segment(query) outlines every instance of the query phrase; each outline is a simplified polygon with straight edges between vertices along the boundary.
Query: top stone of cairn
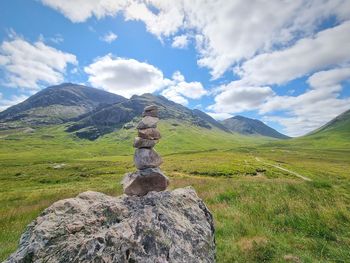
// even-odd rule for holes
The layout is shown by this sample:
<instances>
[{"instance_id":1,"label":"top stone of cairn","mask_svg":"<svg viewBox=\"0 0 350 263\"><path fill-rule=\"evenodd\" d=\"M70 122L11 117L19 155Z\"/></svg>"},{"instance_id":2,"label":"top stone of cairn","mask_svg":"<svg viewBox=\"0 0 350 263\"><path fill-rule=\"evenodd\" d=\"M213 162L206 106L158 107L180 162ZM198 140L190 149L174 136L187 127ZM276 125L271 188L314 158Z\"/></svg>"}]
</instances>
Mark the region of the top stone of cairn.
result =
<instances>
[{"instance_id":1,"label":"top stone of cairn","mask_svg":"<svg viewBox=\"0 0 350 263\"><path fill-rule=\"evenodd\" d=\"M153 117L158 117L158 107L155 105L149 105L151 106L146 106L144 109L144 111L142 115L144 117L148 116Z\"/></svg>"}]
</instances>

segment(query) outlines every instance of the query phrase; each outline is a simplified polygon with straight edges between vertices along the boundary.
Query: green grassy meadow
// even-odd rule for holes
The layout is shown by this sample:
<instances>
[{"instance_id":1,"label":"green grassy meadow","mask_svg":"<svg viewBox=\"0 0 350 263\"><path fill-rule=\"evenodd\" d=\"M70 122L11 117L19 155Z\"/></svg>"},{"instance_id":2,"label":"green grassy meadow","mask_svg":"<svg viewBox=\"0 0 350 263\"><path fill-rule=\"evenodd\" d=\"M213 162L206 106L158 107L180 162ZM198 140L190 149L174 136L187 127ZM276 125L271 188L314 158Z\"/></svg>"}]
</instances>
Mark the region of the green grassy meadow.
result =
<instances>
[{"instance_id":1,"label":"green grassy meadow","mask_svg":"<svg viewBox=\"0 0 350 263\"><path fill-rule=\"evenodd\" d=\"M263 138L252 138L211 130L197 128L173 121L163 122L159 128L163 136L157 148L164 160L162 168L171 181L170 189L192 185L214 215L216 228L217 262L350 262L350 151L349 144L332 137L324 144L314 137L281 141ZM135 130L121 130L105 136L93 142L79 139L65 132L63 125L38 129L34 132L22 131L0 132L0 260L6 259L16 248L21 234L29 223L44 209L57 200L75 196L79 193L88 190L100 191L115 196L122 194L120 182L125 172L134 170L132 158L133 151L132 144ZM274 166L282 167L311 179L306 181Z\"/></svg>"}]
</instances>

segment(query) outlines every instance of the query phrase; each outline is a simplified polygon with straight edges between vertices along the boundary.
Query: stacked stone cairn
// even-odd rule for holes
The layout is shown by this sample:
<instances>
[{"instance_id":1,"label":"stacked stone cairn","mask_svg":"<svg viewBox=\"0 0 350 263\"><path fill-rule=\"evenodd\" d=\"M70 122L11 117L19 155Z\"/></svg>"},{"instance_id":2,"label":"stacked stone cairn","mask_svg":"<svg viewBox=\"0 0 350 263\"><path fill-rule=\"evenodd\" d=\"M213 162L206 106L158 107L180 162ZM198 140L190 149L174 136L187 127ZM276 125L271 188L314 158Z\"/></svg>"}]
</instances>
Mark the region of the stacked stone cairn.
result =
<instances>
[{"instance_id":1,"label":"stacked stone cairn","mask_svg":"<svg viewBox=\"0 0 350 263\"><path fill-rule=\"evenodd\" d=\"M158 108L154 104L149 106L145 107L142 120L138 124L136 128L138 129L138 137L135 138L133 146L136 148L134 156L134 162L138 171L131 173L127 173L122 181L124 193L128 195L132 195L143 196L152 191L163 191L167 188L169 181L167 177L162 172L159 167L162 163L162 159L153 148L158 143L161 136L157 128L157 124L159 120L158 115Z\"/></svg>"}]
</instances>

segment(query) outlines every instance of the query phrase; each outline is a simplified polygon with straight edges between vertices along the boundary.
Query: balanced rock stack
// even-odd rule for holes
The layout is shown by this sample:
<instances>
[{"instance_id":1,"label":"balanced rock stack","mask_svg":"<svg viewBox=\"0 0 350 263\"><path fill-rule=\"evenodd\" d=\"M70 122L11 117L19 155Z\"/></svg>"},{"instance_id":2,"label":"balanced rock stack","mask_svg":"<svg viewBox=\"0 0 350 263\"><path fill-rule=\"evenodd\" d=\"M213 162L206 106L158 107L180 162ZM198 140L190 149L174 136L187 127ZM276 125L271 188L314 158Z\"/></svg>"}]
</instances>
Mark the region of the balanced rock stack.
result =
<instances>
[{"instance_id":1,"label":"balanced rock stack","mask_svg":"<svg viewBox=\"0 0 350 263\"><path fill-rule=\"evenodd\" d=\"M157 124L159 120L158 115L158 109L156 105L153 105L145 107L142 120L137 124L138 133L138 137L136 137L133 145L136 149L134 156L134 161L135 165L138 170L137 172L127 173L122 182L125 194L141 196L145 195L151 191L162 191L166 189L169 183L168 179L159 168L162 163L162 159L153 148L158 142L161 136L157 128Z\"/></svg>"}]
</instances>

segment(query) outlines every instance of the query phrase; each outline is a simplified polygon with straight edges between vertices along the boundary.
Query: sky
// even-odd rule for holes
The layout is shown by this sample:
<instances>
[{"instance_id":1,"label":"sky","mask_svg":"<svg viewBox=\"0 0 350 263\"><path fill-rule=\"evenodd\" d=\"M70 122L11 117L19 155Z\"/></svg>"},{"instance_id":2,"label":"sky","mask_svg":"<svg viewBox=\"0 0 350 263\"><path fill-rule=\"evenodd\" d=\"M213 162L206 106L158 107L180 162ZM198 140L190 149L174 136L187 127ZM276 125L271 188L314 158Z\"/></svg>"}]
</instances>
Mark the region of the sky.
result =
<instances>
[{"instance_id":1,"label":"sky","mask_svg":"<svg viewBox=\"0 0 350 263\"><path fill-rule=\"evenodd\" d=\"M18 103L46 87L66 82L77 83L102 89L127 97L149 93L160 95L190 108L197 108L220 120L237 115L258 119L288 136L301 136L323 125L330 120L350 108L350 0L344 0L250 0L190 0L69 0L1 0L0 5L0 111Z\"/></svg>"}]
</instances>

